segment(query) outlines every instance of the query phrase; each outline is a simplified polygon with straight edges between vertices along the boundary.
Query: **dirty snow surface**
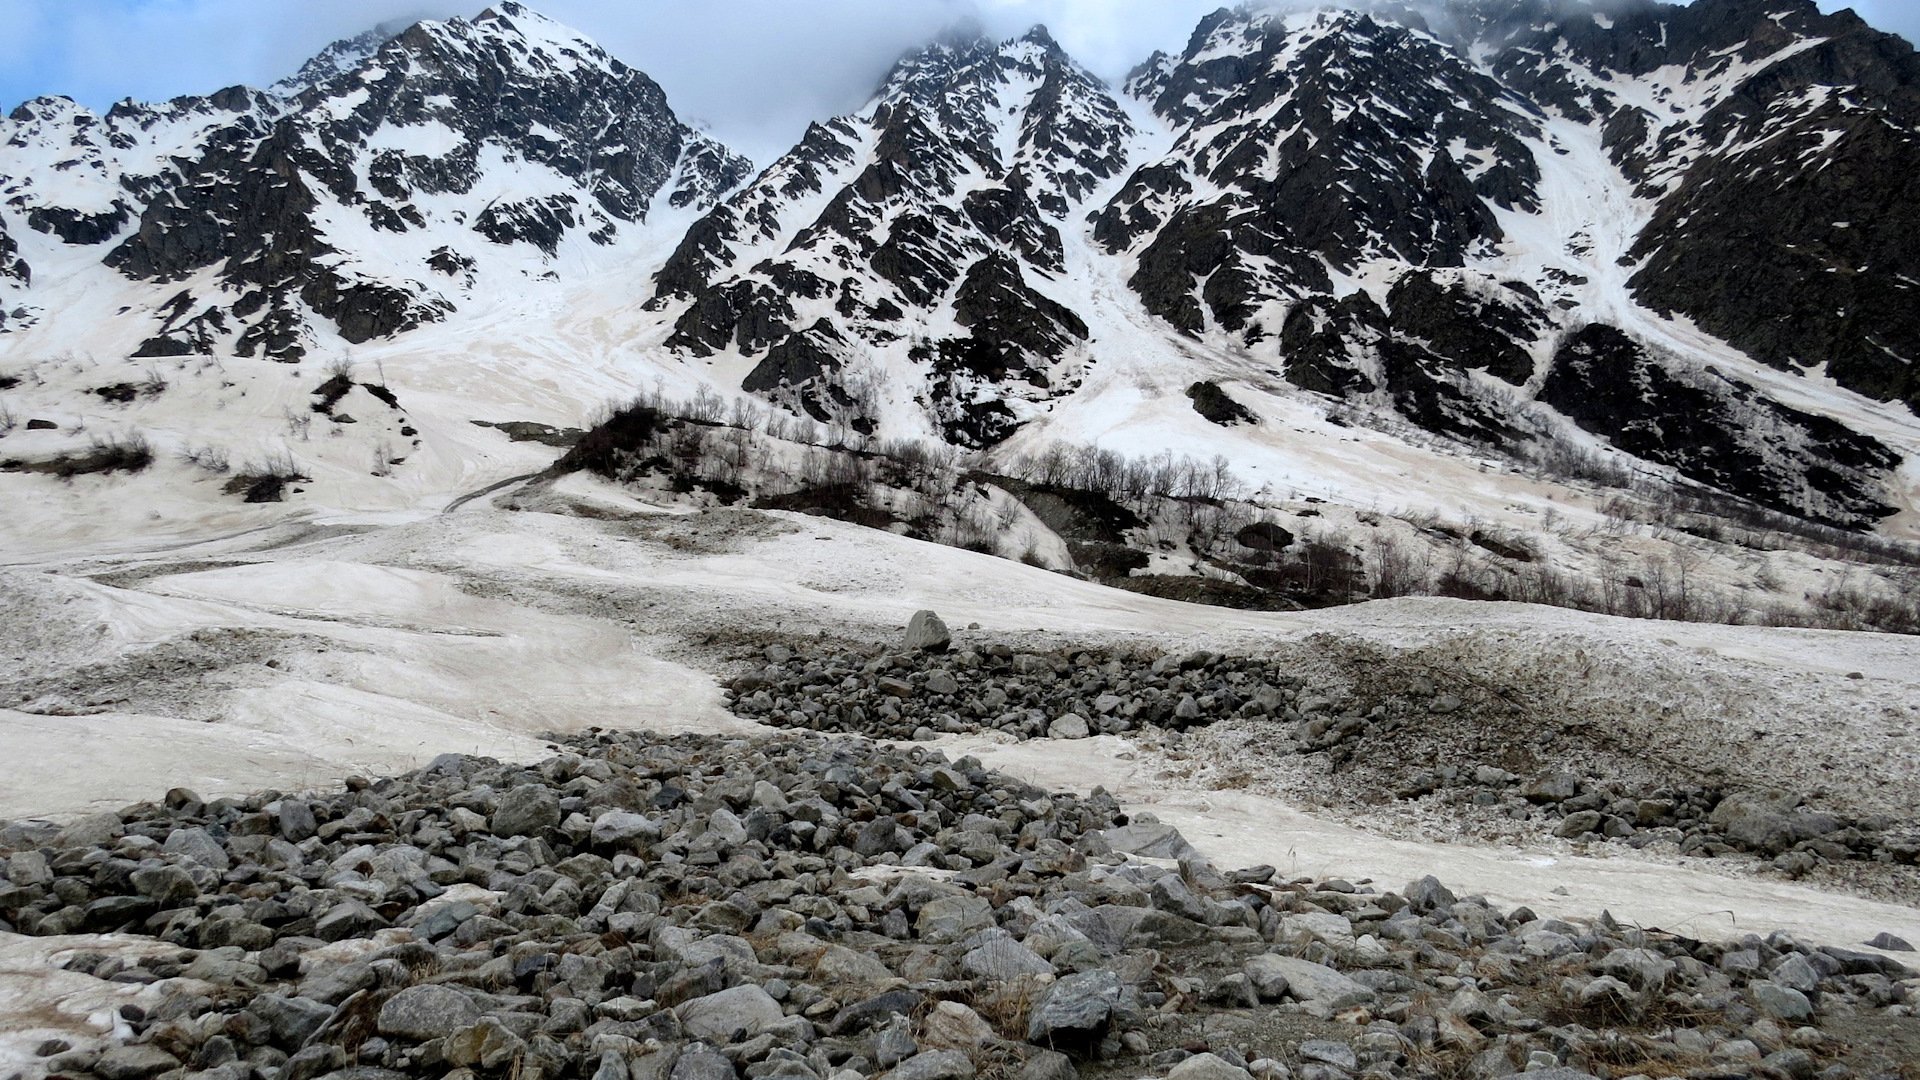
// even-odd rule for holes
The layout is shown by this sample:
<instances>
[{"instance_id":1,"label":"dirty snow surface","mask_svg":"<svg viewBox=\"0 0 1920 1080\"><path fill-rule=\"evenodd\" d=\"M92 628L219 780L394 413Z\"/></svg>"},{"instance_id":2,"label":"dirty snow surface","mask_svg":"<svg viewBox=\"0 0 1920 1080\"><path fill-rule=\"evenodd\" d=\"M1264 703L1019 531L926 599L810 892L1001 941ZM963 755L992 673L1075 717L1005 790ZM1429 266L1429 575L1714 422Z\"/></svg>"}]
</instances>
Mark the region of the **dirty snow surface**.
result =
<instances>
[{"instance_id":1,"label":"dirty snow surface","mask_svg":"<svg viewBox=\"0 0 1920 1080\"><path fill-rule=\"evenodd\" d=\"M1525 605L1399 599L1316 613L1252 614L1120 592L1016 563L817 518L743 510L668 512L576 478L510 512L503 497L479 498L450 513L285 521L131 553L124 537L60 559L25 555L0 568L0 752L10 764L0 785L0 818L65 817L156 798L177 785L211 796L260 789L329 788L347 776L407 770L447 751L528 760L545 756L548 735L593 727L714 732L755 730L726 707L727 657L766 641L824 636L876 645L893 640L915 609L937 609L964 644L1315 655L1350 647L1438 656L1485 685L1556 686L1552 709L1526 723L1629 726L1650 752L1704 761L1734 784L1815 793L1850 813L1895 813L1920 803L1920 758L1910 737L1920 699L1920 640L1890 636L1630 621ZM1920 940L1920 910L1850 890L1797 884L1736 859L1697 859L1617 844L1470 835L1441 821L1343 808L1310 798L1278 761L1223 771L1220 761L1257 754L1259 738L1232 722L1190 733L1175 746L1150 737L1020 742L993 733L942 736L942 748L1049 786L1086 791L1098 786L1176 826L1216 862L1399 886L1426 873L1499 902L1567 916L1599 913L1704 937L1787 928L1804 939L1855 946L1883 930ZM9 972L32 960L9 940ZM75 990L83 1019L94 998Z\"/></svg>"}]
</instances>

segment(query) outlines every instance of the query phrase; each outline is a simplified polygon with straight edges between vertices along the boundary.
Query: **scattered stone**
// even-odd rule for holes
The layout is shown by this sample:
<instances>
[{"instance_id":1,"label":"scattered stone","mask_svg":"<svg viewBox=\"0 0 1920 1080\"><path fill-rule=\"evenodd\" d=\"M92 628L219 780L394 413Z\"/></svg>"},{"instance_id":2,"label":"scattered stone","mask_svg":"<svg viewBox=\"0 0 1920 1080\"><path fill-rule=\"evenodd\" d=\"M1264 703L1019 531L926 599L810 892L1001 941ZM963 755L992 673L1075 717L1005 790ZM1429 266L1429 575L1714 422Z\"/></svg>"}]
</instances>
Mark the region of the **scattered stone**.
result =
<instances>
[{"instance_id":1,"label":"scattered stone","mask_svg":"<svg viewBox=\"0 0 1920 1080\"><path fill-rule=\"evenodd\" d=\"M1251 1080L1252 1075L1245 1069L1231 1063L1211 1052L1203 1052L1188 1057L1173 1067L1167 1074L1167 1080Z\"/></svg>"},{"instance_id":2,"label":"scattered stone","mask_svg":"<svg viewBox=\"0 0 1920 1080\"><path fill-rule=\"evenodd\" d=\"M937 614L929 610L922 610L915 613L910 619L903 642L903 647L909 651L922 652L945 652L951 644L951 633Z\"/></svg>"},{"instance_id":3,"label":"scattered stone","mask_svg":"<svg viewBox=\"0 0 1920 1080\"><path fill-rule=\"evenodd\" d=\"M449 987L434 985L421 985L403 989L387 1000L378 1011L377 1028L382 1035L418 1041L440 1038L479 1021L480 1010L471 998Z\"/></svg>"},{"instance_id":4,"label":"scattered stone","mask_svg":"<svg viewBox=\"0 0 1920 1080\"><path fill-rule=\"evenodd\" d=\"M894 1080L972 1080L976 1071L967 1055L957 1050L939 1049L920 1053L902 1062L888 1075Z\"/></svg>"},{"instance_id":5,"label":"scattered stone","mask_svg":"<svg viewBox=\"0 0 1920 1080\"><path fill-rule=\"evenodd\" d=\"M1881 932L1864 944L1870 947L1887 951L1900 952L1912 952L1916 950L1909 942L1902 938L1887 932Z\"/></svg>"},{"instance_id":6,"label":"scattered stone","mask_svg":"<svg viewBox=\"0 0 1920 1080\"><path fill-rule=\"evenodd\" d=\"M1611 1055L1631 1044L1730 1073L1812 1080L1862 1044L1824 1021L1913 1025L1911 973L1878 951L1801 946L1783 934L1719 944L1645 932L1617 923L1507 915L1423 877L1397 895L1338 880L1277 881L1271 866L1222 874L1151 814L1126 819L1108 794L1056 795L928 749L790 733L756 738L594 732L567 738L556 758L530 766L448 755L405 777L350 781L345 791L203 799L184 791L72 831L0 823L0 921L28 935L124 928L174 943L172 953L65 952L68 969L145 990L121 1011L107 1049L41 1038L48 1075L209 1080L388 1080L533 1075L618 1080L963 1080L977 1072L1039 1080L1076 1080L1075 1057L1103 1075L1219 1080L1511 1074L1567 1079L1625 1071ZM1030 656L1023 679L1089 671L1091 730L1125 719L1138 691L1116 691L1098 656ZM1622 794L1579 790L1567 811L1640 818ZM1164 657L1163 678L1211 679L1232 657ZM941 658L971 701L978 664L1019 659L965 650ZM1510 780L1472 771L1447 782L1508 784L1507 805L1532 814ZM1683 795L1668 802L1700 818L1712 805ZM1216 690L1186 687L1204 713ZM1286 1031L1272 1050L1250 1033ZM814 664L803 647L782 662ZM927 671L909 672L920 700Z\"/></svg>"},{"instance_id":7,"label":"scattered stone","mask_svg":"<svg viewBox=\"0 0 1920 1080\"><path fill-rule=\"evenodd\" d=\"M1246 973L1264 1001L1288 995L1298 1000L1336 1010L1373 1001L1374 992L1330 967L1295 957L1263 953L1247 962Z\"/></svg>"},{"instance_id":8,"label":"scattered stone","mask_svg":"<svg viewBox=\"0 0 1920 1080\"><path fill-rule=\"evenodd\" d=\"M750 1038L778 1025L784 1017L779 1004L759 985L745 985L724 990L686 1002L675 1011L686 1032L694 1037L722 1043L732 1042L737 1037Z\"/></svg>"},{"instance_id":9,"label":"scattered stone","mask_svg":"<svg viewBox=\"0 0 1920 1080\"><path fill-rule=\"evenodd\" d=\"M1083 739L1089 737L1090 729L1086 720L1076 713L1068 712L1053 720L1048 727L1048 737L1055 739Z\"/></svg>"},{"instance_id":10,"label":"scattered stone","mask_svg":"<svg viewBox=\"0 0 1920 1080\"><path fill-rule=\"evenodd\" d=\"M1103 969L1068 975L1051 986L1031 1015L1028 1027L1028 1040L1053 1049L1083 1052L1095 1046L1105 1034L1120 1003L1122 987L1114 972Z\"/></svg>"},{"instance_id":11,"label":"scattered stone","mask_svg":"<svg viewBox=\"0 0 1920 1080\"><path fill-rule=\"evenodd\" d=\"M559 826L561 819L559 800L552 790L542 785L526 784L514 788L501 796L491 820L492 833L504 837L533 836Z\"/></svg>"}]
</instances>

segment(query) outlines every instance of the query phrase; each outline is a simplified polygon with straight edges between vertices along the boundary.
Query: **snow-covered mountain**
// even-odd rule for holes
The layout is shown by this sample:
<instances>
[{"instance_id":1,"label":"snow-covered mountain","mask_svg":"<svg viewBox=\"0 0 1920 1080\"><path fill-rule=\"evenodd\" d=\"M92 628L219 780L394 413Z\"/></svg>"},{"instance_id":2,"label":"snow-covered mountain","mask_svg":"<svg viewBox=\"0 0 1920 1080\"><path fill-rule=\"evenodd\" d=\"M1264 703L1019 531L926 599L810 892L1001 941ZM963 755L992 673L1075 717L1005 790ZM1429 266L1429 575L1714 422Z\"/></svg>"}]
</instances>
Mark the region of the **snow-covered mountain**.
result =
<instances>
[{"instance_id":1,"label":"snow-covered mountain","mask_svg":"<svg viewBox=\"0 0 1920 1080\"><path fill-rule=\"evenodd\" d=\"M1136 130L1115 95L1068 57L1042 28L1005 43L974 37L939 43L898 63L865 111L812 126L798 146L694 226L657 276L660 303L685 301L667 345L701 355L727 349L761 357L742 385L823 420L846 416L863 431L876 427L872 358L885 356L924 376L926 388L917 398L946 437L973 446L997 441L1020 419L1014 407L1071 392L1085 361L1088 330L1080 315L1036 285L1045 280L1067 289L1063 234L1081 230L1089 197L1124 169Z\"/></svg>"},{"instance_id":2,"label":"snow-covered mountain","mask_svg":"<svg viewBox=\"0 0 1920 1080\"><path fill-rule=\"evenodd\" d=\"M383 28L336 44L275 86L94 113L61 98L29 101L0 126L0 374L29 369L40 397L99 395L131 426L145 399L89 366L211 357L222 371L169 390L171 424L201 408L274 415L323 381L315 366L371 356L402 393L432 394L444 424L397 416L394 437L441 446L446 484L479 472L451 431L475 416L581 424L607 395L650 384L750 395L852 432L933 437L1004 456L1063 441L1222 454L1262 482L1363 500L1400 497L1414 485L1377 483L1381 460L1520 462L1571 450L1661 481L1693 481L1791 514L1849 528L1915 529L1920 287L1920 62L1909 44L1805 0L1624 0L1599 9L1580 0L1382 0L1360 6L1223 8L1118 85L1103 84L1040 28L1006 41L959 33L901 58L863 108L816 124L763 173L676 118L659 87L582 36L511 2L468 19ZM297 388L268 386L248 363L306 361ZM1424 500L1452 500L1438 470Z\"/></svg>"},{"instance_id":3,"label":"snow-covered mountain","mask_svg":"<svg viewBox=\"0 0 1920 1080\"><path fill-rule=\"evenodd\" d=\"M994 442L1080 385L1086 368L1121 337L1146 332L1191 339L1229 357L1225 373L1248 384L1273 371L1298 390L1345 399L1445 438L1504 452L1567 439L1572 427L1664 469L1792 513L1856 527L1894 513L1900 452L1811 410L1778 402L1741 371L1752 363L1815 374L1863 397L1920 406L1913 374L1916 273L1914 51L1849 15L1821 16L1809 0L1707 0L1684 9L1646 1L1600 12L1579 0L1463 1L1446 5L1221 10L1201 22L1182 51L1153 55L1116 91L1083 75L1039 33L1007 43L940 44L902 63L866 112L816 128L782 163L698 224L659 277L662 301L690 300L667 344L698 355L724 350L758 358L744 386L823 417L858 413L876 379L909 386L944 436L974 445ZM1088 287L1102 272L1124 278L1130 301ZM1185 386L1175 358L1167 389Z\"/></svg>"},{"instance_id":4,"label":"snow-covered mountain","mask_svg":"<svg viewBox=\"0 0 1920 1080\"><path fill-rule=\"evenodd\" d=\"M471 21L421 22L390 36L380 32L338 43L267 93L240 88L154 107L119 105L103 119L62 98L28 102L0 130L7 225L17 244L24 225L149 288L120 322L143 331L130 350L136 356L223 354L294 361L310 349L321 331L356 343L412 329L461 308L479 276L539 273L566 240L608 245L624 230L643 226L655 205L704 206L746 178L750 164L676 119L658 86L578 34L514 3L503 3ZM12 316L23 323L41 317L28 292Z\"/></svg>"}]
</instances>

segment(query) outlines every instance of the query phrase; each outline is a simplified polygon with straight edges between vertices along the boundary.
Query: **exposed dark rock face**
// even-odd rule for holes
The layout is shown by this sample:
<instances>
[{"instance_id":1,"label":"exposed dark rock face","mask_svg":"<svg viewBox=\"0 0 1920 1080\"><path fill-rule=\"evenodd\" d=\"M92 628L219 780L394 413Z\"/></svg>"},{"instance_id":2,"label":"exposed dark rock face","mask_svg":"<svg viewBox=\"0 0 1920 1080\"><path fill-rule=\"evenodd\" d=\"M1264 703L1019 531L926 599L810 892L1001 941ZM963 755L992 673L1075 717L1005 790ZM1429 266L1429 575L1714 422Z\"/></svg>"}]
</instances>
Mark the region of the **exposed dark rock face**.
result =
<instances>
[{"instance_id":1,"label":"exposed dark rock face","mask_svg":"<svg viewBox=\"0 0 1920 1080\"><path fill-rule=\"evenodd\" d=\"M1281 348L1288 361L1284 376L1301 389L1337 397L1367 397L1377 393L1399 413L1426 431L1483 445L1510 446L1524 439L1506 406L1473 383L1460 369L1464 365L1397 331L1388 315L1363 292L1336 302L1315 297L1294 306L1282 331Z\"/></svg>"},{"instance_id":2,"label":"exposed dark rock face","mask_svg":"<svg viewBox=\"0 0 1920 1080\"><path fill-rule=\"evenodd\" d=\"M967 365L977 375L998 382L1022 367L1026 357L1057 358L1086 337L1088 328L1074 312L1028 287L1017 261L1004 253L996 253L983 258L970 267L954 298L954 319L968 330Z\"/></svg>"},{"instance_id":3,"label":"exposed dark rock face","mask_svg":"<svg viewBox=\"0 0 1920 1080\"><path fill-rule=\"evenodd\" d=\"M1191 333L1210 323L1254 341L1279 330L1258 314L1263 304L1332 291L1327 268L1348 272L1364 259L1391 257L1418 265L1459 266L1474 247L1502 238L1492 207L1535 210L1538 169L1521 138L1538 135L1534 119L1504 106L1505 88L1427 36L1357 13L1334 14L1296 35L1283 17L1249 10L1219 13L1202 23L1180 57L1159 56L1135 72L1127 87L1182 133L1168 159L1138 171L1097 220L1097 237L1113 252L1133 249L1148 234L1132 285L1151 310ZM1188 198L1197 182L1219 193Z\"/></svg>"},{"instance_id":4,"label":"exposed dark rock face","mask_svg":"<svg viewBox=\"0 0 1920 1080\"><path fill-rule=\"evenodd\" d=\"M37 231L54 234L67 244L86 245L100 243L116 235L131 218L128 206L117 199L110 210L98 213L83 213L66 207L36 207L27 214L28 225Z\"/></svg>"},{"instance_id":5,"label":"exposed dark rock face","mask_svg":"<svg viewBox=\"0 0 1920 1080\"><path fill-rule=\"evenodd\" d=\"M1179 331L1273 349L1288 380L1305 389L1388 409L1437 434L1498 447L1542 436L1517 408L1537 383L1550 339L1593 320L1581 308L1618 296L1587 289L1618 258L1637 300L1657 312L1683 315L1769 365L1816 368L1871 398L1914 400L1913 358L1920 357L1920 226L1910 211L1920 203L1920 62L1909 45L1871 30L1850 14L1822 16L1809 0L1707 0L1680 8L1646 1L1612 5L1603 18L1574 0L1456 0L1440 12L1383 5L1366 14L1223 10L1202 21L1181 53L1150 58L1127 82L1177 133L1170 153L1142 163L1092 221L1095 242L1136 260L1130 285L1146 308ZM1752 386L1726 382L1727 391L1793 432L1721 470L1691 460L1683 474L1776 507L1857 526L1880 516L1890 457L1879 444L1767 400ZM1541 170L1576 138L1593 137L1636 195L1655 204L1649 223L1617 248L1599 248L1600 219L1571 230L1558 251L1500 224L1505 215L1545 215ZM1628 440L1673 465L1690 435L1708 440L1690 453L1703 460L1735 424L1719 409L1682 433L1671 424L1664 440ZM1535 279L1477 268L1501 254L1542 260ZM1699 403L1662 369L1643 390ZM1735 477L1762 458L1775 462L1769 477ZM1619 214L1595 202L1550 213ZM1687 406L1654 401L1651 410L1677 417ZM1519 390L1493 393L1475 372ZM1393 284L1354 289L1353 275ZM1588 136L1551 125L1585 124Z\"/></svg>"},{"instance_id":6,"label":"exposed dark rock face","mask_svg":"<svg viewBox=\"0 0 1920 1080\"><path fill-rule=\"evenodd\" d=\"M742 388L821 421L831 421L838 405L845 404L838 396L841 392L835 377L844 367L845 342L829 320L822 319L806 331L789 335L768 349L760 362L743 380Z\"/></svg>"},{"instance_id":7,"label":"exposed dark rock face","mask_svg":"<svg viewBox=\"0 0 1920 1080\"><path fill-rule=\"evenodd\" d=\"M1867 528L1894 510L1884 502L1887 477L1902 459L1876 440L1853 432L1830 420L1786 407L1746 384L1709 368L1697 372L1664 365L1636 342L1613 327L1595 323L1568 337L1555 356L1539 397L1589 431L1608 437L1619 449L1672 468L1688 478L1749 499L1764 506L1842 528Z\"/></svg>"},{"instance_id":8,"label":"exposed dark rock face","mask_svg":"<svg viewBox=\"0 0 1920 1080\"><path fill-rule=\"evenodd\" d=\"M0 221L0 278L8 278L25 285L31 284L31 267L18 255L19 249L18 244L6 233L4 221Z\"/></svg>"},{"instance_id":9,"label":"exposed dark rock face","mask_svg":"<svg viewBox=\"0 0 1920 1080\"><path fill-rule=\"evenodd\" d=\"M1552 328L1535 290L1519 282L1469 284L1468 277L1423 270L1404 273L1387 296L1393 327L1401 335L1422 341L1431 353L1459 368L1482 370L1509 383L1522 386L1532 376L1535 364L1528 348Z\"/></svg>"},{"instance_id":10,"label":"exposed dark rock face","mask_svg":"<svg viewBox=\"0 0 1920 1080\"><path fill-rule=\"evenodd\" d=\"M1195 411L1211 422L1224 426L1232 426L1243 423L1258 424L1258 418L1244 406L1233 400L1216 382L1202 381L1193 383L1186 391L1186 396L1192 401Z\"/></svg>"},{"instance_id":11,"label":"exposed dark rock face","mask_svg":"<svg viewBox=\"0 0 1920 1080\"><path fill-rule=\"evenodd\" d=\"M954 321L969 331L965 336L945 338L916 350L913 357L928 362L934 375L933 412L949 440L966 445L989 445L1011 433L1017 418L1003 403L980 392L983 388L1001 387L1018 380L1042 395L1053 389L1047 361L1059 359L1086 339L1087 327L1075 313L1028 286L1015 257L997 252L980 259L967 272L953 300Z\"/></svg>"}]
</instances>

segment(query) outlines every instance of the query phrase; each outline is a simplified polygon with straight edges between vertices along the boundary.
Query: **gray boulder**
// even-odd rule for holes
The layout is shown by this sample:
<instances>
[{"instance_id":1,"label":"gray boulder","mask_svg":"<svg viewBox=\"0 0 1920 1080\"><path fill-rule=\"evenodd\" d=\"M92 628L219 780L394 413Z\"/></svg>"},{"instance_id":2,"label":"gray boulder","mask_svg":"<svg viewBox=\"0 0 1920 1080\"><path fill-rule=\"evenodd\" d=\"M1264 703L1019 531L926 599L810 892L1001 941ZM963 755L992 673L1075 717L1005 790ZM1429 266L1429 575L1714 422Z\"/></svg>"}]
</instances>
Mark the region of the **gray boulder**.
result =
<instances>
[{"instance_id":1,"label":"gray boulder","mask_svg":"<svg viewBox=\"0 0 1920 1080\"><path fill-rule=\"evenodd\" d=\"M537 835L560 824L561 816L558 797L552 790L542 785L529 784L516 787L500 796L492 819L491 830L495 835L505 837Z\"/></svg>"},{"instance_id":2,"label":"gray boulder","mask_svg":"<svg viewBox=\"0 0 1920 1080\"><path fill-rule=\"evenodd\" d=\"M1024 945L1009 938L1001 938L982 945L964 954L961 960L962 970L974 978L998 981L1006 981L1025 976L1052 975L1054 970L1052 965Z\"/></svg>"},{"instance_id":3,"label":"gray boulder","mask_svg":"<svg viewBox=\"0 0 1920 1080\"><path fill-rule=\"evenodd\" d=\"M1253 957L1246 965L1246 972L1256 991L1266 1000L1289 995L1300 1001L1335 1010L1374 1001L1374 992L1331 968L1299 958L1269 954Z\"/></svg>"},{"instance_id":4,"label":"gray boulder","mask_svg":"<svg viewBox=\"0 0 1920 1080\"><path fill-rule=\"evenodd\" d=\"M1028 1041L1055 1049L1089 1048L1097 1044L1106 1033L1121 1002L1122 989L1118 976L1105 968L1068 975L1051 986L1038 1006L1029 1014Z\"/></svg>"},{"instance_id":5,"label":"gray boulder","mask_svg":"<svg viewBox=\"0 0 1920 1080\"><path fill-rule=\"evenodd\" d=\"M1351 1044L1333 1040L1319 1039L1305 1041L1299 1044L1297 1051L1303 1060L1319 1062L1343 1070L1351 1072L1358 1068L1358 1055Z\"/></svg>"},{"instance_id":6,"label":"gray boulder","mask_svg":"<svg viewBox=\"0 0 1920 1080\"><path fill-rule=\"evenodd\" d=\"M926 941L936 943L959 941L976 931L991 926L993 922L991 905L985 898L969 894L939 897L923 905L915 922L920 938Z\"/></svg>"},{"instance_id":7,"label":"gray boulder","mask_svg":"<svg viewBox=\"0 0 1920 1080\"><path fill-rule=\"evenodd\" d=\"M922 1052L900 1063L888 1076L895 1080L972 1080L975 1074L974 1067L966 1055L956 1050L942 1049Z\"/></svg>"},{"instance_id":8,"label":"gray boulder","mask_svg":"<svg viewBox=\"0 0 1920 1080\"><path fill-rule=\"evenodd\" d=\"M421 985L403 989L387 1000L377 1015L377 1027L382 1035L418 1041L440 1038L477 1022L482 1014L477 1005L465 995L445 986Z\"/></svg>"},{"instance_id":9,"label":"gray boulder","mask_svg":"<svg viewBox=\"0 0 1920 1080\"><path fill-rule=\"evenodd\" d=\"M1068 712L1053 720L1048 726L1047 733L1051 739L1083 739L1089 737L1090 729L1087 721L1076 713Z\"/></svg>"},{"instance_id":10,"label":"gray boulder","mask_svg":"<svg viewBox=\"0 0 1920 1080\"><path fill-rule=\"evenodd\" d=\"M1145 814L1138 816L1128 825L1105 830L1100 834L1114 851L1154 858L1185 859L1201 858L1200 852L1184 839L1177 829Z\"/></svg>"},{"instance_id":11,"label":"gray boulder","mask_svg":"<svg viewBox=\"0 0 1920 1080\"><path fill-rule=\"evenodd\" d=\"M1769 981L1759 981L1752 984L1750 989L1756 1008L1765 1015L1778 1020L1789 1022L1804 1022L1812 1018L1813 1008L1806 995L1795 989Z\"/></svg>"},{"instance_id":12,"label":"gray boulder","mask_svg":"<svg viewBox=\"0 0 1920 1080\"><path fill-rule=\"evenodd\" d=\"M499 1070L512 1063L523 1054L526 1048L525 1042L495 1018L487 1017L471 1027L465 1028L447 1037L444 1042L443 1052L448 1062L462 1068L478 1068L490 1071Z\"/></svg>"},{"instance_id":13,"label":"gray boulder","mask_svg":"<svg viewBox=\"0 0 1920 1080\"><path fill-rule=\"evenodd\" d=\"M1245 1069L1231 1063L1211 1052L1203 1052L1188 1057L1177 1064L1167 1074L1167 1080L1251 1080L1251 1074Z\"/></svg>"},{"instance_id":14,"label":"gray boulder","mask_svg":"<svg viewBox=\"0 0 1920 1080\"><path fill-rule=\"evenodd\" d=\"M732 1062L721 1054L709 1049L696 1049L681 1054L675 1062L668 1076L668 1080L736 1080L736 1074Z\"/></svg>"},{"instance_id":15,"label":"gray boulder","mask_svg":"<svg viewBox=\"0 0 1920 1080\"><path fill-rule=\"evenodd\" d=\"M1434 876L1429 875L1408 884L1404 891L1404 895L1412 909L1417 913L1424 914L1438 910L1451 908L1457 901L1457 896L1448 889Z\"/></svg>"},{"instance_id":16,"label":"gray boulder","mask_svg":"<svg viewBox=\"0 0 1920 1080\"><path fill-rule=\"evenodd\" d=\"M740 1031L749 1039L780 1023L784 1017L780 1005L759 985L742 985L690 1000L679 1006L675 1012L689 1036L720 1044L730 1043Z\"/></svg>"},{"instance_id":17,"label":"gray boulder","mask_svg":"<svg viewBox=\"0 0 1920 1080\"><path fill-rule=\"evenodd\" d=\"M176 866L144 867L130 874L132 886L142 895L151 899L164 908L190 903L201 892L190 875L184 870Z\"/></svg>"},{"instance_id":18,"label":"gray boulder","mask_svg":"<svg viewBox=\"0 0 1920 1080\"><path fill-rule=\"evenodd\" d=\"M1892 952L1912 952L1916 950L1909 942L1902 938L1887 932L1881 932L1864 944L1870 947Z\"/></svg>"},{"instance_id":19,"label":"gray boulder","mask_svg":"<svg viewBox=\"0 0 1920 1080\"><path fill-rule=\"evenodd\" d=\"M937 614L930 610L920 610L912 616L907 627L903 645L909 651L945 652L951 643L951 633Z\"/></svg>"},{"instance_id":20,"label":"gray boulder","mask_svg":"<svg viewBox=\"0 0 1920 1080\"><path fill-rule=\"evenodd\" d=\"M326 1004L306 998L269 994L258 998L249 1006L248 1010L267 1022L276 1042L284 1045L301 1046L333 1015L334 1009Z\"/></svg>"},{"instance_id":21,"label":"gray boulder","mask_svg":"<svg viewBox=\"0 0 1920 1080\"><path fill-rule=\"evenodd\" d=\"M55 845L62 847L90 847L103 845L124 835L124 825L116 813L101 813L80 818L66 825L56 836Z\"/></svg>"},{"instance_id":22,"label":"gray boulder","mask_svg":"<svg viewBox=\"0 0 1920 1080\"><path fill-rule=\"evenodd\" d=\"M318 830L318 823L311 804L304 800L288 798L281 801L277 817L281 836L293 843L299 843L316 835Z\"/></svg>"},{"instance_id":23,"label":"gray boulder","mask_svg":"<svg viewBox=\"0 0 1920 1080\"><path fill-rule=\"evenodd\" d=\"M175 829L167 838L163 849L219 872L223 872L231 868L231 860L227 852L213 836L204 829L198 828Z\"/></svg>"},{"instance_id":24,"label":"gray boulder","mask_svg":"<svg viewBox=\"0 0 1920 1080\"><path fill-rule=\"evenodd\" d=\"M661 834L661 827L657 822L643 815L626 811L613 810L602 814L593 821L590 834L593 844L603 846L621 846L635 841L657 839Z\"/></svg>"},{"instance_id":25,"label":"gray boulder","mask_svg":"<svg viewBox=\"0 0 1920 1080\"><path fill-rule=\"evenodd\" d=\"M158 1047L150 1045L120 1046L109 1050L94 1065L92 1071L106 1080L142 1080L180 1068L180 1061Z\"/></svg>"}]
</instances>

